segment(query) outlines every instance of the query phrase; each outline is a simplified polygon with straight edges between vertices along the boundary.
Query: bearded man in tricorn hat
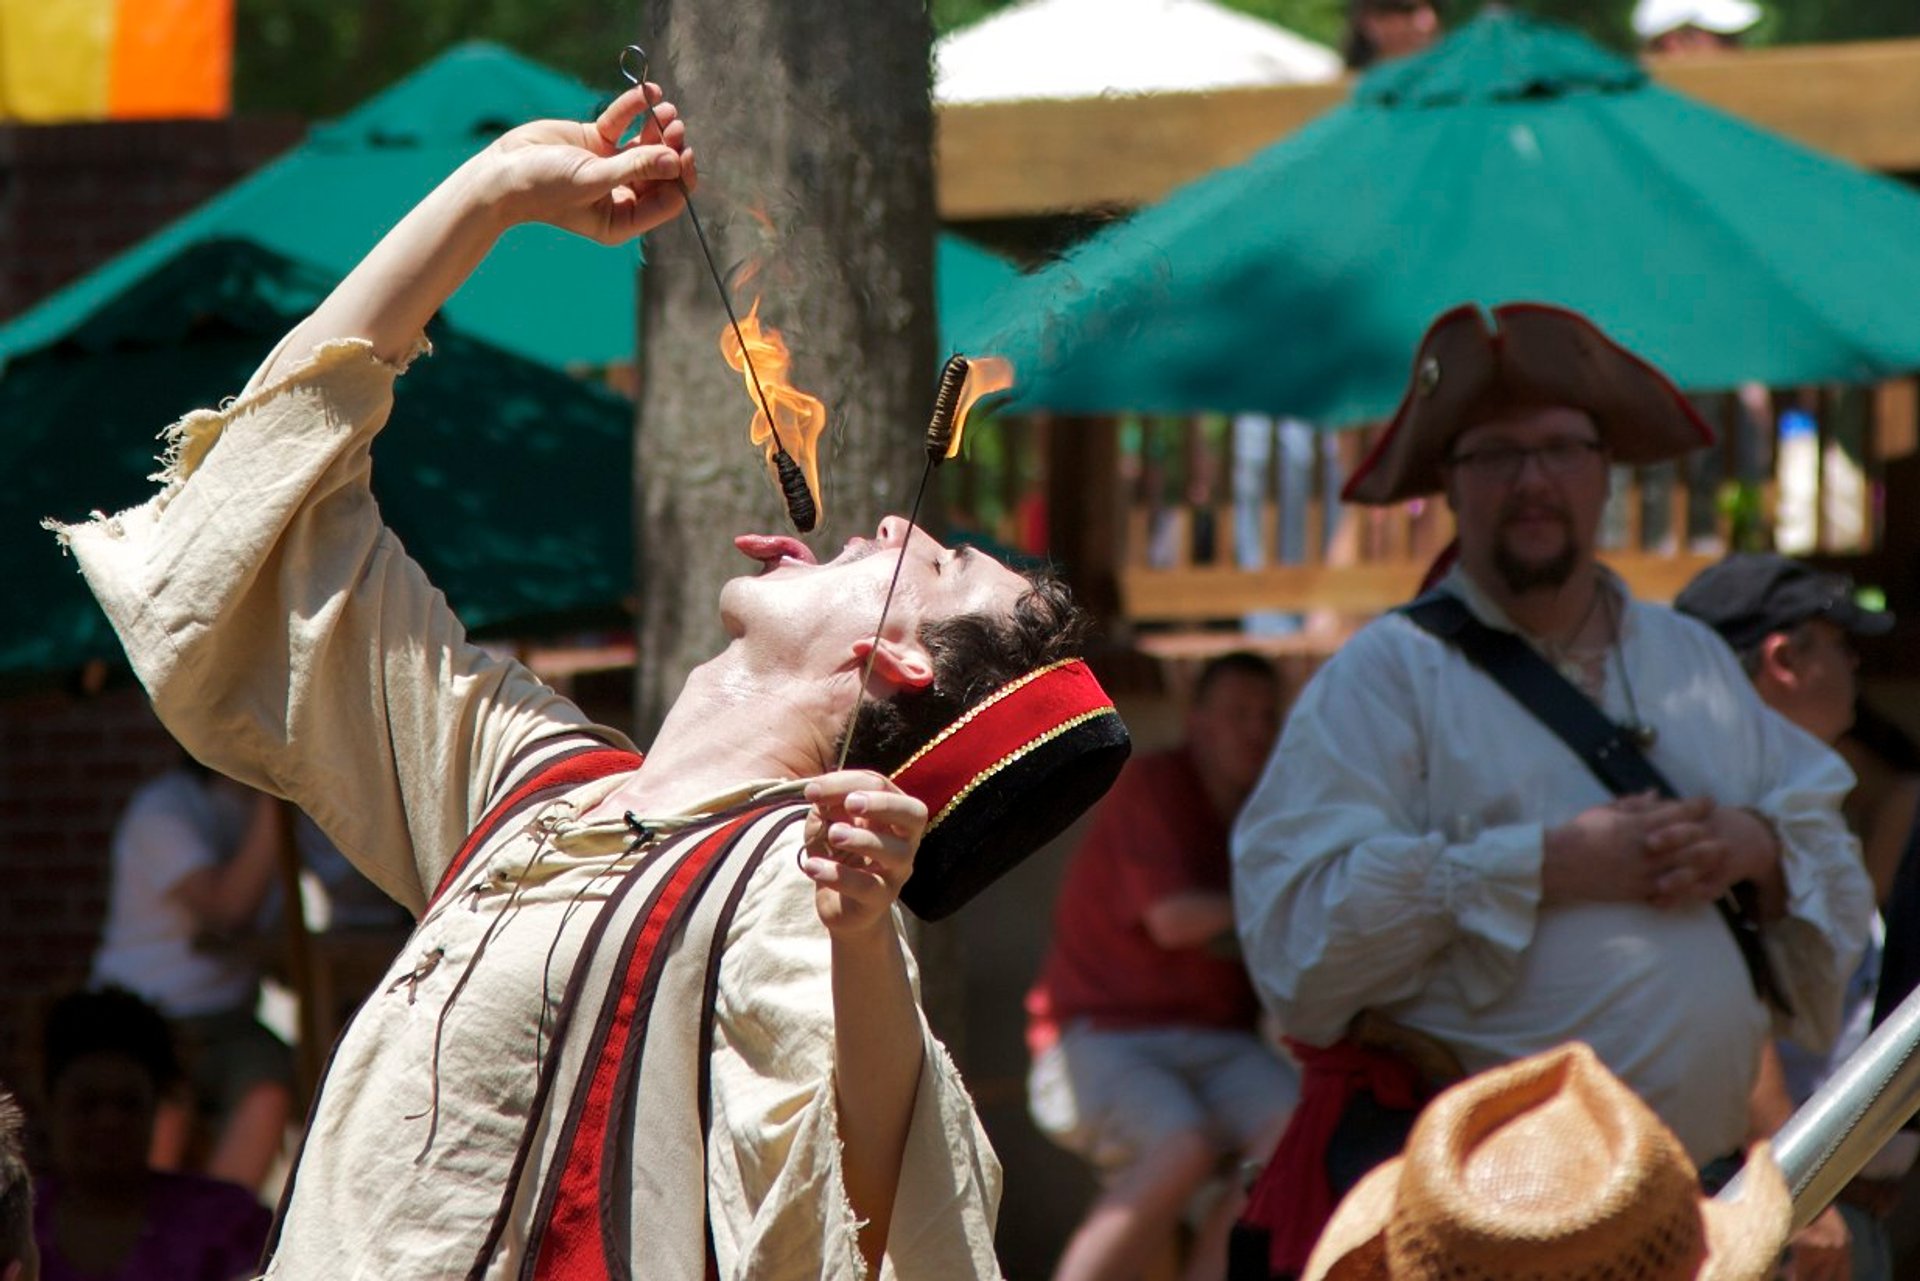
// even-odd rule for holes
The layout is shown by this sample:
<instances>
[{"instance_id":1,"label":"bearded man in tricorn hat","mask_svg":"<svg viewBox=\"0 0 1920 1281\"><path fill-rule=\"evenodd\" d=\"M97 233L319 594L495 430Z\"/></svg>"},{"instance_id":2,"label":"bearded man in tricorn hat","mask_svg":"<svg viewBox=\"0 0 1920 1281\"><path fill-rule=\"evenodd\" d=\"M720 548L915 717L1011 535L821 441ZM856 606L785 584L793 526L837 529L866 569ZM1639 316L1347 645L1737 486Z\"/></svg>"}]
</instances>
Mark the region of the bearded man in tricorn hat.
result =
<instances>
[{"instance_id":1,"label":"bearded man in tricorn hat","mask_svg":"<svg viewBox=\"0 0 1920 1281\"><path fill-rule=\"evenodd\" d=\"M1346 488L1349 501L1381 505L1442 493L1457 522L1458 561L1430 594L1364 628L1307 686L1234 835L1237 927L1255 983L1304 1062L1303 1098L1250 1214L1269 1230L1272 1271L1297 1274L1337 1195L1402 1144L1421 1102L1460 1071L1474 1072L1580 1039L1673 1129L1696 1164L1708 1166L1742 1147L1756 1056L1772 1027L1815 1046L1832 1040L1843 983L1864 941L1873 898L1838 810L1852 777L1837 756L1763 707L1726 644L1694 621L1634 596L1595 556L1612 463L1657 463L1711 442L1712 432L1667 378L1571 311L1518 302L1486 316L1470 305L1441 315L1420 344L1410 385L1388 430Z\"/></svg>"}]
</instances>

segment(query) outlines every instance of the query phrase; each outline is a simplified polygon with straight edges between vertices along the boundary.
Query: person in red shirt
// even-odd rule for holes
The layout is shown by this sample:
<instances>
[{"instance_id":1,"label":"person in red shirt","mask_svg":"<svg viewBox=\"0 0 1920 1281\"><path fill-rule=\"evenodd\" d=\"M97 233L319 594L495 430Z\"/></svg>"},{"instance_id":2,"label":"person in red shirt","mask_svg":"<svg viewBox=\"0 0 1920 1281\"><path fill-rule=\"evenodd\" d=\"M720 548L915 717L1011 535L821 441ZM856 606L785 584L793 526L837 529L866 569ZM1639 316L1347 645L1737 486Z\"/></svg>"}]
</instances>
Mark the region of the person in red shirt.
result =
<instances>
[{"instance_id":1,"label":"person in red shirt","mask_svg":"<svg viewBox=\"0 0 1920 1281\"><path fill-rule=\"evenodd\" d=\"M1279 680L1271 664L1254 654L1234 653L1213 660L1201 671L1180 747L1134 758L1101 804L1070 864L1056 904L1052 942L1039 979L1028 995L1031 1111L1038 1127L1057 1143L1091 1162L1103 1190L1057 1264L1056 1281L1123 1275L1165 1237L1197 1190L1226 1164L1265 1159L1297 1096L1297 1075L1258 1033L1259 1003L1237 953L1230 888L1229 831L1236 813L1258 779L1278 731ZM1230 1195L1209 1215L1190 1254L1188 1277L1223 1276L1226 1237L1239 1197Z\"/></svg>"}]
</instances>

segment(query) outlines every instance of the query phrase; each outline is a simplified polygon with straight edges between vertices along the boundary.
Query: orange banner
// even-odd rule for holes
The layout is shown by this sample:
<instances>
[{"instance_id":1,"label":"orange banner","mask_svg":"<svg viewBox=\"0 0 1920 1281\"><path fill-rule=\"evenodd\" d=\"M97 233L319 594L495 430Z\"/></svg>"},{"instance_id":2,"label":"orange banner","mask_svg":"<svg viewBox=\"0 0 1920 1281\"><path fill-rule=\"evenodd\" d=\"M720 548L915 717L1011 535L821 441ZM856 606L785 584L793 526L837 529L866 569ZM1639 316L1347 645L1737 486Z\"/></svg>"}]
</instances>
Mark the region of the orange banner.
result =
<instances>
[{"instance_id":1,"label":"orange banner","mask_svg":"<svg viewBox=\"0 0 1920 1281\"><path fill-rule=\"evenodd\" d=\"M231 112L233 0L0 0L0 120L43 122L129 118L219 117Z\"/></svg>"},{"instance_id":2,"label":"orange banner","mask_svg":"<svg viewBox=\"0 0 1920 1281\"><path fill-rule=\"evenodd\" d=\"M115 119L142 118L221 117L230 113L233 24L233 0L119 0L109 79L108 114Z\"/></svg>"}]
</instances>

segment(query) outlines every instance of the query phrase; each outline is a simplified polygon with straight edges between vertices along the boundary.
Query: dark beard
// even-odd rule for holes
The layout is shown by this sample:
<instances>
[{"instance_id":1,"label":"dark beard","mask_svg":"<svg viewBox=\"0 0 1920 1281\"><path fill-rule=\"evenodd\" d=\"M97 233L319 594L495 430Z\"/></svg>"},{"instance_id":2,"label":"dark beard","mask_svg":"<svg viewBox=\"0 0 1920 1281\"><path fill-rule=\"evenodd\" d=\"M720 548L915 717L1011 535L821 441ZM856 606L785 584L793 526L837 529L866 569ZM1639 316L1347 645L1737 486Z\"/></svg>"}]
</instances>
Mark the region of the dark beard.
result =
<instances>
[{"instance_id":1,"label":"dark beard","mask_svg":"<svg viewBox=\"0 0 1920 1281\"><path fill-rule=\"evenodd\" d=\"M1569 581L1578 561L1570 524L1562 517L1562 524L1566 535L1561 552L1543 561L1526 562L1515 556L1504 542L1496 537L1493 550L1493 565L1510 595L1517 596L1539 590L1558 590Z\"/></svg>"}]
</instances>

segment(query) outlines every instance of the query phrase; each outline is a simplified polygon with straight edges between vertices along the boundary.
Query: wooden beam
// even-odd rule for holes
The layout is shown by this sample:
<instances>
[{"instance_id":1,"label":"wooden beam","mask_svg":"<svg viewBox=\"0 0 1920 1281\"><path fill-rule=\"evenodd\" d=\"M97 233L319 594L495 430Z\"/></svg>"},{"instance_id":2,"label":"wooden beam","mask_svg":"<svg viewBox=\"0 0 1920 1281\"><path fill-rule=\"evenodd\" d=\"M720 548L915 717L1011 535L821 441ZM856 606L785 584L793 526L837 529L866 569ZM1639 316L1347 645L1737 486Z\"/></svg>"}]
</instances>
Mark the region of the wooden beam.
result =
<instances>
[{"instance_id":1,"label":"wooden beam","mask_svg":"<svg viewBox=\"0 0 1920 1281\"><path fill-rule=\"evenodd\" d=\"M1168 571L1126 567L1119 575L1125 617L1136 622L1194 622L1234 618L1261 611L1301 613L1326 609L1342 614L1368 615L1384 612L1413 598L1425 568L1421 564L1372 562L1342 567L1302 565L1246 570L1203 567ZM1622 577L1636 598L1666 603L1700 571L1719 560L1717 556L1689 554L1671 556L1619 553L1602 557Z\"/></svg>"},{"instance_id":2,"label":"wooden beam","mask_svg":"<svg viewBox=\"0 0 1920 1281\"><path fill-rule=\"evenodd\" d=\"M936 182L940 217L948 221L1034 216L1073 210L1146 204L1213 170L1239 163L1345 99L1348 85L1336 84L1157 95L1147 98L1111 98L970 104L938 107L936 114Z\"/></svg>"},{"instance_id":3,"label":"wooden beam","mask_svg":"<svg viewBox=\"0 0 1920 1281\"><path fill-rule=\"evenodd\" d=\"M1760 126L1870 169L1894 172L1920 172L1920 39L1825 45L1801 45L1750 51L1735 57L1682 60L1652 59L1647 66L1661 83Z\"/></svg>"},{"instance_id":4,"label":"wooden beam","mask_svg":"<svg viewBox=\"0 0 1920 1281\"><path fill-rule=\"evenodd\" d=\"M1245 159L1346 99L1349 81L1328 84L1135 97L953 105L940 107L935 120L939 213L948 221L1044 216L1065 211L1148 204L1187 182ZM1649 68L1662 83L1757 124L1869 168L1895 172L1920 172L1920 39L1769 48L1716 59L1654 60Z\"/></svg>"}]
</instances>

